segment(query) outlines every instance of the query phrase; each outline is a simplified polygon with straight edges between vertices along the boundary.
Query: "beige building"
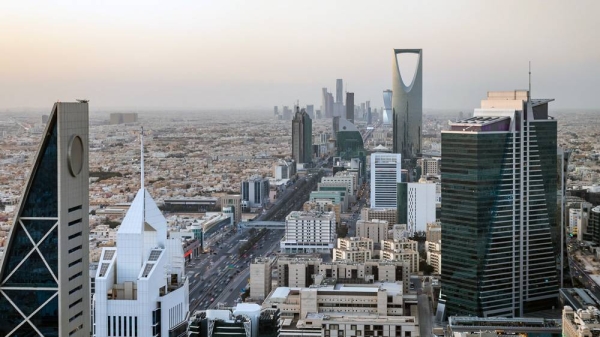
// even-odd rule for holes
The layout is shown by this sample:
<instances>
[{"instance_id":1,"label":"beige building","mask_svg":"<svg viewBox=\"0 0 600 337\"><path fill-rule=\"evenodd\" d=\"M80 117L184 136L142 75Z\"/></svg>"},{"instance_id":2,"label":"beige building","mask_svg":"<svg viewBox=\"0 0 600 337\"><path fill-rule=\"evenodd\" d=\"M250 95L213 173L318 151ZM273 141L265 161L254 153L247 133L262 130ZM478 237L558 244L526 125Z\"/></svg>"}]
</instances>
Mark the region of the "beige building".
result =
<instances>
[{"instance_id":1,"label":"beige building","mask_svg":"<svg viewBox=\"0 0 600 337\"><path fill-rule=\"evenodd\" d=\"M425 244L426 244L427 254L426 262L434 268L434 274L441 274L441 242L432 242L426 241Z\"/></svg>"},{"instance_id":2,"label":"beige building","mask_svg":"<svg viewBox=\"0 0 600 337\"><path fill-rule=\"evenodd\" d=\"M408 261L410 266L410 273L417 273L419 270L419 258L417 245L417 241L406 239L401 240L383 240L380 255L381 260L388 260L393 261L397 260L402 261Z\"/></svg>"},{"instance_id":3,"label":"beige building","mask_svg":"<svg viewBox=\"0 0 600 337\"><path fill-rule=\"evenodd\" d=\"M563 331L562 336L567 337L592 337L598 335L597 331L600 330L600 311L598 308L591 306L586 309L575 310L569 306L564 306L562 315Z\"/></svg>"},{"instance_id":4,"label":"beige building","mask_svg":"<svg viewBox=\"0 0 600 337\"><path fill-rule=\"evenodd\" d=\"M307 288L294 288L280 287L274 290L264 302L263 307L280 309L281 314L280 336L385 336L412 337L419 336L418 325L415 316L404 316L402 286L396 283L383 283L379 284L336 284Z\"/></svg>"},{"instance_id":5,"label":"beige building","mask_svg":"<svg viewBox=\"0 0 600 337\"><path fill-rule=\"evenodd\" d=\"M381 241L387 239L388 232L389 228L389 222L385 220L372 219L374 220L358 220L356 223L356 236L361 237L372 239L374 243L381 243Z\"/></svg>"},{"instance_id":6,"label":"beige building","mask_svg":"<svg viewBox=\"0 0 600 337\"><path fill-rule=\"evenodd\" d=\"M220 197L221 206L222 208L227 207L233 207L234 213L234 224L237 224L242 221L242 208L241 203L242 199L241 195L225 195Z\"/></svg>"},{"instance_id":7,"label":"beige building","mask_svg":"<svg viewBox=\"0 0 600 337\"><path fill-rule=\"evenodd\" d=\"M257 258L250 264L250 297L254 300L264 300L271 291L272 285L271 276L272 266L273 260L266 258Z\"/></svg>"},{"instance_id":8,"label":"beige building","mask_svg":"<svg viewBox=\"0 0 600 337\"><path fill-rule=\"evenodd\" d=\"M410 276L410 265L409 261L404 261L400 260L394 261L386 261L370 260L365 262L337 261L320 264L318 268L318 276L314 276L317 284L323 279L349 280L349 282L364 282L368 283L379 282L401 282L404 289L408 289Z\"/></svg>"},{"instance_id":9,"label":"beige building","mask_svg":"<svg viewBox=\"0 0 600 337\"><path fill-rule=\"evenodd\" d=\"M394 208L385 209L381 209L363 208L361 211L361 220L368 221L374 220L376 219L388 221L389 224L397 224L397 210Z\"/></svg>"},{"instance_id":10,"label":"beige building","mask_svg":"<svg viewBox=\"0 0 600 337\"><path fill-rule=\"evenodd\" d=\"M313 201L308 201L303 204L303 211L307 212L311 211L330 212L334 212L336 216L336 219L338 222L341 217L342 207L340 203L334 203L329 199L316 199Z\"/></svg>"},{"instance_id":11,"label":"beige building","mask_svg":"<svg viewBox=\"0 0 600 337\"><path fill-rule=\"evenodd\" d=\"M441 242L441 223L428 223L426 227L426 241L433 242Z\"/></svg>"},{"instance_id":12,"label":"beige building","mask_svg":"<svg viewBox=\"0 0 600 337\"><path fill-rule=\"evenodd\" d=\"M299 255L281 255L277 260L277 267L278 273L277 286L295 287L308 287L313 284L312 275L316 274L318 270L318 266L322 263L322 258L317 254L306 254L302 255L298 254Z\"/></svg>"},{"instance_id":13,"label":"beige building","mask_svg":"<svg viewBox=\"0 0 600 337\"><path fill-rule=\"evenodd\" d=\"M138 114L136 113L111 113L110 116L110 124L112 125L121 124L134 123L138 121Z\"/></svg>"},{"instance_id":14,"label":"beige building","mask_svg":"<svg viewBox=\"0 0 600 337\"><path fill-rule=\"evenodd\" d=\"M280 287L308 287L314 284L320 284L323 279L351 279L355 282L402 282L404 288L408 290L411 266L409 261L398 260L394 261L389 261L369 260L362 262L343 261L323 262L322 258L317 254L308 254L299 256L287 255L280 256L277 261L277 285Z\"/></svg>"},{"instance_id":15,"label":"beige building","mask_svg":"<svg viewBox=\"0 0 600 337\"><path fill-rule=\"evenodd\" d=\"M337 238L337 248L333 248L333 261L344 260L355 262L364 262L368 260L372 259L373 247L373 240L368 238L353 237L349 238Z\"/></svg>"}]
</instances>

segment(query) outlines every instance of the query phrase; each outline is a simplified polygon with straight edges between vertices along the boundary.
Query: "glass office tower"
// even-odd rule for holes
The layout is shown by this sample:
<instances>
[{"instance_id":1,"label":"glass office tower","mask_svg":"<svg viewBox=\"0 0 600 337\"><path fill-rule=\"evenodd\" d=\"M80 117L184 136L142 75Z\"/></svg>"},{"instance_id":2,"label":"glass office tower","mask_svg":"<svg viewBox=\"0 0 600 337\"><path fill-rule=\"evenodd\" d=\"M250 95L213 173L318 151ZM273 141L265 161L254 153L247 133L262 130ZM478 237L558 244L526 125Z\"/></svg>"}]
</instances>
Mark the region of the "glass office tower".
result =
<instances>
[{"instance_id":1,"label":"glass office tower","mask_svg":"<svg viewBox=\"0 0 600 337\"><path fill-rule=\"evenodd\" d=\"M557 258L560 254L560 231L555 219L556 197L557 123L548 113L548 100L530 100L527 91L489 92L487 100L482 101L482 108L475 110L474 117L451 124L451 130L442 132L442 162L441 166L442 184L442 293L446 298L446 315L505 316L522 316L526 313L552 307L558 298Z\"/></svg>"}]
</instances>

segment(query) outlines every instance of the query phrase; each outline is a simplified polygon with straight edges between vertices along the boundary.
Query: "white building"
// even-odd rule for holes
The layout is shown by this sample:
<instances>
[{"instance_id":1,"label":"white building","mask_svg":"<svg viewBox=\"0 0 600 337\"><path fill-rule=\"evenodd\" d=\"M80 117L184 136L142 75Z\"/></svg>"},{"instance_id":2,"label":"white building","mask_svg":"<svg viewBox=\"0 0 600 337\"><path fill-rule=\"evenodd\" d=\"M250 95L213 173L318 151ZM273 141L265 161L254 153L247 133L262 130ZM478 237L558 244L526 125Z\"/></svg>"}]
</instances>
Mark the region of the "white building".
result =
<instances>
[{"instance_id":1,"label":"white building","mask_svg":"<svg viewBox=\"0 0 600 337\"><path fill-rule=\"evenodd\" d=\"M408 227L412 232L419 231L425 232L427 223L436 222L436 183L430 183L422 182L420 183L408 183L407 218L407 223Z\"/></svg>"},{"instance_id":2,"label":"white building","mask_svg":"<svg viewBox=\"0 0 600 337\"><path fill-rule=\"evenodd\" d=\"M371 191L370 202L371 208L397 208L397 184L401 182L401 155L393 153L372 153L371 158L370 174L371 176Z\"/></svg>"},{"instance_id":3,"label":"white building","mask_svg":"<svg viewBox=\"0 0 600 337\"><path fill-rule=\"evenodd\" d=\"M142 187L136 195L117 233L117 247L104 248L95 277L95 292L93 296L94 318L93 336L103 337L124 336L187 336L187 318L189 307L189 282L185 275L183 249L180 240L167 237L167 222L150 195L145 189L142 173Z\"/></svg>"},{"instance_id":4,"label":"white building","mask_svg":"<svg viewBox=\"0 0 600 337\"><path fill-rule=\"evenodd\" d=\"M578 208L573 208L569 209L569 233L573 234L577 234L582 220L582 210Z\"/></svg>"},{"instance_id":5,"label":"white building","mask_svg":"<svg viewBox=\"0 0 600 337\"><path fill-rule=\"evenodd\" d=\"M285 253L300 253L319 252L328 253L334 248L335 242L336 217L334 212L302 211L293 211L286 218L284 239L280 244L281 251Z\"/></svg>"}]
</instances>

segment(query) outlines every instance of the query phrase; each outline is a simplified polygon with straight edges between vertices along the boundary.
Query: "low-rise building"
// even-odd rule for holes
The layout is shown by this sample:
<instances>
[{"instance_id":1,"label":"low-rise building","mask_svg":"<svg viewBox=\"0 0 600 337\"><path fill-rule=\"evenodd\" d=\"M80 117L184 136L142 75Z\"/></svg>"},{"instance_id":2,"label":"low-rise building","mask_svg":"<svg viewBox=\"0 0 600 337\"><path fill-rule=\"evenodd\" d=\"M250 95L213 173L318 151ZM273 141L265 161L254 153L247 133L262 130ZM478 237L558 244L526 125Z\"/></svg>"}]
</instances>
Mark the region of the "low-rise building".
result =
<instances>
[{"instance_id":1,"label":"low-rise building","mask_svg":"<svg viewBox=\"0 0 600 337\"><path fill-rule=\"evenodd\" d=\"M562 320L563 325L562 336L567 337L593 337L598 336L598 332L600 329L600 310L593 306L587 307L589 308L575 310L569 306L565 306L563 309Z\"/></svg>"},{"instance_id":2,"label":"low-rise building","mask_svg":"<svg viewBox=\"0 0 600 337\"><path fill-rule=\"evenodd\" d=\"M397 224L397 210L394 208L383 209L363 208L361 211L361 220L368 221L374 220L376 219L388 221L389 224Z\"/></svg>"},{"instance_id":3,"label":"low-rise building","mask_svg":"<svg viewBox=\"0 0 600 337\"><path fill-rule=\"evenodd\" d=\"M280 287L274 290L264 302L262 307L276 308L280 310L280 336L389 336L412 337L419 336L418 322L414 316L404 316L402 286L396 283L381 283L379 284L334 284L308 288L296 288Z\"/></svg>"}]
</instances>

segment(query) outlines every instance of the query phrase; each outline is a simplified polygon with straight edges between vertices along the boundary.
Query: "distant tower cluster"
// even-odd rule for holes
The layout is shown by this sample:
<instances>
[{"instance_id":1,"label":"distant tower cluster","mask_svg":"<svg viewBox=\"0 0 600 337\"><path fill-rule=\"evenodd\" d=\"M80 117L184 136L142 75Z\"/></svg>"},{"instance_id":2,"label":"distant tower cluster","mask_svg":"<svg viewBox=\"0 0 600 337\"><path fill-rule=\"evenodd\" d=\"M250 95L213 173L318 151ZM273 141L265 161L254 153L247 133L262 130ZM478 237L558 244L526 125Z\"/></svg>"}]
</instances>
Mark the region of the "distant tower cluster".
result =
<instances>
[{"instance_id":1,"label":"distant tower cluster","mask_svg":"<svg viewBox=\"0 0 600 337\"><path fill-rule=\"evenodd\" d=\"M422 110L422 49L394 49L393 67L392 74L392 101L393 123L393 152L402 154L404 159L412 159L417 157L421 154ZM408 86L403 82L398 62L398 55L407 53L418 54L418 64L412 80Z\"/></svg>"}]
</instances>

